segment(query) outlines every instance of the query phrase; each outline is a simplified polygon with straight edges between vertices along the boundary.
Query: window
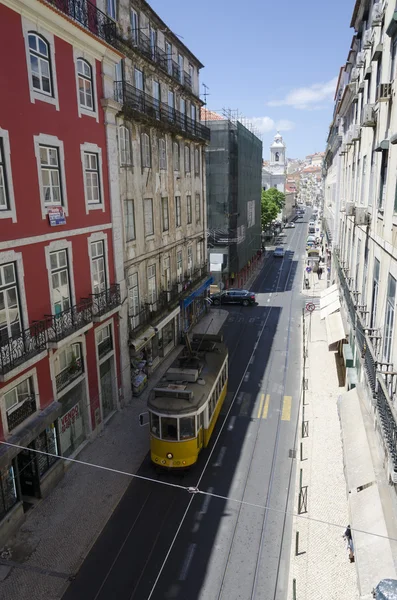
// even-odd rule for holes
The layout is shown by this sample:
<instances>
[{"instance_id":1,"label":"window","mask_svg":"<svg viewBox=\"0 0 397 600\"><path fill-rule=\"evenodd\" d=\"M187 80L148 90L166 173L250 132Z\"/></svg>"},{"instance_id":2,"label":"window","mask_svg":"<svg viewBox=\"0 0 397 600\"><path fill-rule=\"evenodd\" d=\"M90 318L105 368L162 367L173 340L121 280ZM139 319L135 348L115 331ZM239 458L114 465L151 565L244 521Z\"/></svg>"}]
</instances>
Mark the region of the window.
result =
<instances>
[{"instance_id":1,"label":"window","mask_svg":"<svg viewBox=\"0 0 397 600\"><path fill-rule=\"evenodd\" d=\"M28 37L31 75L33 88L41 93L51 96L53 95L53 90L49 44L40 36L34 33L29 33Z\"/></svg>"},{"instance_id":2,"label":"window","mask_svg":"<svg viewBox=\"0 0 397 600\"><path fill-rule=\"evenodd\" d=\"M170 261L170 257L166 257L165 259L164 257L164 289L168 291L169 290L171 289L171 274Z\"/></svg>"},{"instance_id":3,"label":"window","mask_svg":"<svg viewBox=\"0 0 397 600\"><path fill-rule=\"evenodd\" d=\"M41 177L43 189L44 201L45 205L62 205L61 176L60 169L58 148L49 146L39 145Z\"/></svg>"},{"instance_id":4,"label":"window","mask_svg":"<svg viewBox=\"0 0 397 600\"><path fill-rule=\"evenodd\" d=\"M199 268L202 264L202 243L200 240L199 242L197 242L196 254L197 264Z\"/></svg>"},{"instance_id":5,"label":"window","mask_svg":"<svg viewBox=\"0 0 397 600\"><path fill-rule=\"evenodd\" d=\"M193 270L193 250L192 246L189 246L187 250L187 263L188 273L189 277L191 277Z\"/></svg>"},{"instance_id":6,"label":"window","mask_svg":"<svg viewBox=\"0 0 397 600\"><path fill-rule=\"evenodd\" d=\"M186 173L190 172L191 168L190 163L190 147L187 145L186 144L184 150L185 168L185 173Z\"/></svg>"},{"instance_id":7,"label":"window","mask_svg":"<svg viewBox=\"0 0 397 600\"><path fill-rule=\"evenodd\" d=\"M140 70L136 68L135 67L134 74L135 86L137 90L143 91L144 89L144 83L143 72Z\"/></svg>"},{"instance_id":8,"label":"window","mask_svg":"<svg viewBox=\"0 0 397 600\"><path fill-rule=\"evenodd\" d=\"M190 109L191 107L191 118L194 123L196 122L196 107L192 102Z\"/></svg>"},{"instance_id":9,"label":"window","mask_svg":"<svg viewBox=\"0 0 397 600\"><path fill-rule=\"evenodd\" d=\"M182 55L180 54L178 54L178 58L179 74L179 80L182 84L183 81L184 65L184 59Z\"/></svg>"},{"instance_id":10,"label":"window","mask_svg":"<svg viewBox=\"0 0 397 600\"><path fill-rule=\"evenodd\" d=\"M186 126L185 120L186 108L186 102L184 98L180 98L180 104L181 122L181 126L184 131Z\"/></svg>"},{"instance_id":11,"label":"window","mask_svg":"<svg viewBox=\"0 0 397 600\"><path fill-rule=\"evenodd\" d=\"M167 70L169 74L172 74L172 45L167 40L165 43L165 48L167 63Z\"/></svg>"},{"instance_id":12,"label":"window","mask_svg":"<svg viewBox=\"0 0 397 600\"><path fill-rule=\"evenodd\" d=\"M52 296L54 307L54 312L56 316L63 311L69 309L71 305L68 260L67 252L66 249L50 253L51 282L52 288Z\"/></svg>"},{"instance_id":13,"label":"window","mask_svg":"<svg viewBox=\"0 0 397 600\"><path fill-rule=\"evenodd\" d=\"M162 200L162 207L163 227L163 231L168 231L169 229L169 212L168 197L163 197Z\"/></svg>"},{"instance_id":14,"label":"window","mask_svg":"<svg viewBox=\"0 0 397 600\"><path fill-rule=\"evenodd\" d=\"M194 72L194 68L190 63L188 68L189 70L189 75L191 80L191 84L193 87Z\"/></svg>"},{"instance_id":15,"label":"window","mask_svg":"<svg viewBox=\"0 0 397 600\"><path fill-rule=\"evenodd\" d=\"M127 242L135 239L135 225L134 204L134 200L126 200L124 204L125 208L125 237Z\"/></svg>"},{"instance_id":16,"label":"window","mask_svg":"<svg viewBox=\"0 0 397 600\"><path fill-rule=\"evenodd\" d=\"M179 171L180 169L180 164L179 147L179 143L177 142L173 142L173 165L174 171Z\"/></svg>"},{"instance_id":17,"label":"window","mask_svg":"<svg viewBox=\"0 0 397 600\"><path fill-rule=\"evenodd\" d=\"M9 338L15 338L20 335L22 329L19 304L19 298L16 274L16 268L14 263L0 265L0 343L3 344L7 342Z\"/></svg>"},{"instance_id":18,"label":"window","mask_svg":"<svg viewBox=\"0 0 397 600\"><path fill-rule=\"evenodd\" d=\"M130 133L127 127L123 126L119 126L119 147L120 165L131 165L131 150Z\"/></svg>"},{"instance_id":19,"label":"window","mask_svg":"<svg viewBox=\"0 0 397 600\"><path fill-rule=\"evenodd\" d=\"M139 20L138 15L136 11L131 9L131 19L130 17L131 23L131 38L134 44L138 44L139 28Z\"/></svg>"},{"instance_id":20,"label":"window","mask_svg":"<svg viewBox=\"0 0 397 600\"><path fill-rule=\"evenodd\" d=\"M79 343L69 345L58 353L57 362L57 374L58 374L68 369L72 369L81 368L81 344Z\"/></svg>"},{"instance_id":21,"label":"window","mask_svg":"<svg viewBox=\"0 0 397 600\"><path fill-rule=\"evenodd\" d=\"M150 265L147 270L148 282L148 300L149 304L153 304L155 303L157 298L156 279L156 266L154 265Z\"/></svg>"},{"instance_id":22,"label":"window","mask_svg":"<svg viewBox=\"0 0 397 600\"><path fill-rule=\"evenodd\" d=\"M29 377L21 382L16 386L9 391L4 395L5 408L8 413L12 412L27 400L34 398L34 390L33 381L31 377Z\"/></svg>"},{"instance_id":23,"label":"window","mask_svg":"<svg viewBox=\"0 0 397 600\"><path fill-rule=\"evenodd\" d=\"M388 151L382 151L382 159L380 177L380 185L379 194L378 209L383 211L384 207L384 203L386 194L387 170L388 166Z\"/></svg>"},{"instance_id":24,"label":"window","mask_svg":"<svg viewBox=\"0 0 397 600\"><path fill-rule=\"evenodd\" d=\"M201 207L200 194L198 193L196 193L195 198L195 209L196 219L196 223L200 223L201 217Z\"/></svg>"},{"instance_id":25,"label":"window","mask_svg":"<svg viewBox=\"0 0 397 600\"><path fill-rule=\"evenodd\" d=\"M166 140L164 138L160 138L159 141L159 166L160 170L166 170L167 168L166 144Z\"/></svg>"},{"instance_id":26,"label":"window","mask_svg":"<svg viewBox=\"0 0 397 600\"><path fill-rule=\"evenodd\" d=\"M11 465L0 470L0 519L3 519L7 512L9 512L18 501L18 497L16 483L15 472L14 467Z\"/></svg>"},{"instance_id":27,"label":"window","mask_svg":"<svg viewBox=\"0 0 397 600\"><path fill-rule=\"evenodd\" d=\"M160 96L161 92L160 87L160 83L157 81L153 80L152 84L153 98L155 101L155 103L158 107L160 103Z\"/></svg>"},{"instance_id":28,"label":"window","mask_svg":"<svg viewBox=\"0 0 397 600\"><path fill-rule=\"evenodd\" d=\"M154 234L153 213L153 201L150 197L150 199L144 199L144 226L145 236L149 236Z\"/></svg>"},{"instance_id":29,"label":"window","mask_svg":"<svg viewBox=\"0 0 397 600\"><path fill-rule=\"evenodd\" d=\"M161 435L162 439L169 440L178 440L178 429L177 427L178 421L176 418L168 417L161 417Z\"/></svg>"},{"instance_id":30,"label":"window","mask_svg":"<svg viewBox=\"0 0 397 600\"><path fill-rule=\"evenodd\" d=\"M200 175L200 151L198 147L195 147L194 154L194 165L195 175Z\"/></svg>"},{"instance_id":31,"label":"window","mask_svg":"<svg viewBox=\"0 0 397 600\"><path fill-rule=\"evenodd\" d=\"M149 412L150 420L150 429L152 434L158 437L160 437L160 420L159 416L151 412Z\"/></svg>"},{"instance_id":32,"label":"window","mask_svg":"<svg viewBox=\"0 0 397 600\"><path fill-rule=\"evenodd\" d=\"M97 333L96 339L98 348L98 354L100 358L109 352L113 349L112 336L111 329L111 325L107 325L99 330Z\"/></svg>"},{"instance_id":33,"label":"window","mask_svg":"<svg viewBox=\"0 0 397 600\"><path fill-rule=\"evenodd\" d=\"M142 163L142 167L145 168L150 168L151 166L151 158L150 139L148 134L146 133L142 133L141 136L141 141Z\"/></svg>"},{"instance_id":34,"label":"window","mask_svg":"<svg viewBox=\"0 0 397 600\"><path fill-rule=\"evenodd\" d=\"M175 95L173 91L169 90L168 93L168 98L169 114L169 118L173 121L175 118Z\"/></svg>"},{"instance_id":35,"label":"window","mask_svg":"<svg viewBox=\"0 0 397 600\"><path fill-rule=\"evenodd\" d=\"M6 167L5 162L4 148L3 144L3 140L0 136L0 211L8 210L10 206Z\"/></svg>"},{"instance_id":36,"label":"window","mask_svg":"<svg viewBox=\"0 0 397 600\"><path fill-rule=\"evenodd\" d=\"M177 252L177 281L180 282L182 281L183 261L182 260L182 252L181 250Z\"/></svg>"},{"instance_id":37,"label":"window","mask_svg":"<svg viewBox=\"0 0 397 600\"><path fill-rule=\"evenodd\" d=\"M106 275L105 262L104 241L97 241L92 243L91 244L91 255L92 267L93 289L93 293L97 294L104 291L106 288Z\"/></svg>"},{"instance_id":38,"label":"window","mask_svg":"<svg viewBox=\"0 0 397 600\"><path fill-rule=\"evenodd\" d=\"M101 200L99 178L99 167L98 154L89 152L84 152L84 168L85 182L87 201L88 204L100 204Z\"/></svg>"},{"instance_id":39,"label":"window","mask_svg":"<svg viewBox=\"0 0 397 600\"><path fill-rule=\"evenodd\" d=\"M155 29L151 26L149 26L149 35L150 41L151 55L153 60L154 60L156 56L157 36L157 30Z\"/></svg>"},{"instance_id":40,"label":"window","mask_svg":"<svg viewBox=\"0 0 397 600\"><path fill-rule=\"evenodd\" d=\"M133 327L136 327L139 323L139 293L138 274L136 273L129 276L128 281L128 290L129 302L130 316L135 317L135 319L133 322Z\"/></svg>"},{"instance_id":41,"label":"window","mask_svg":"<svg viewBox=\"0 0 397 600\"><path fill-rule=\"evenodd\" d=\"M192 222L192 206L191 195L187 195L187 224L191 224Z\"/></svg>"},{"instance_id":42,"label":"window","mask_svg":"<svg viewBox=\"0 0 397 600\"><path fill-rule=\"evenodd\" d=\"M115 20L116 20L116 0L106 0L106 11L109 17L110 17Z\"/></svg>"},{"instance_id":43,"label":"window","mask_svg":"<svg viewBox=\"0 0 397 600\"><path fill-rule=\"evenodd\" d=\"M371 316L370 323L370 328L376 328L376 318L378 295L379 288L380 266L380 261L375 258L374 263L373 281L372 296Z\"/></svg>"},{"instance_id":44,"label":"window","mask_svg":"<svg viewBox=\"0 0 397 600\"><path fill-rule=\"evenodd\" d=\"M187 417L181 417L179 421L180 429L180 440L191 439L189 438L194 438L196 434L195 429L195 416L191 416Z\"/></svg>"},{"instance_id":45,"label":"window","mask_svg":"<svg viewBox=\"0 0 397 600\"><path fill-rule=\"evenodd\" d=\"M55 425L53 423L43 431L35 440L35 448L41 452L37 454L37 460L39 475L41 478L47 470L58 460L57 456L53 456L59 454L58 449L56 431Z\"/></svg>"},{"instance_id":46,"label":"window","mask_svg":"<svg viewBox=\"0 0 397 600\"><path fill-rule=\"evenodd\" d=\"M88 110L94 111L93 86L92 68L89 63L83 59L79 58L77 61L78 87L79 93L79 100L80 106Z\"/></svg>"},{"instance_id":47,"label":"window","mask_svg":"<svg viewBox=\"0 0 397 600\"><path fill-rule=\"evenodd\" d=\"M367 157L366 155L363 157L362 168L361 190L360 198L359 200L361 204L363 204L366 187L365 185L366 183L366 173L367 161Z\"/></svg>"},{"instance_id":48,"label":"window","mask_svg":"<svg viewBox=\"0 0 397 600\"><path fill-rule=\"evenodd\" d=\"M176 223L176 227L180 227L181 225L181 200L180 196L176 196L175 199L175 209Z\"/></svg>"},{"instance_id":49,"label":"window","mask_svg":"<svg viewBox=\"0 0 397 600\"><path fill-rule=\"evenodd\" d=\"M384 339L383 355L385 361L390 362L391 358L392 343L394 323L395 302L396 288L396 281L389 273L388 281L387 296L387 300L385 316Z\"/></svg>"}]
</instances>

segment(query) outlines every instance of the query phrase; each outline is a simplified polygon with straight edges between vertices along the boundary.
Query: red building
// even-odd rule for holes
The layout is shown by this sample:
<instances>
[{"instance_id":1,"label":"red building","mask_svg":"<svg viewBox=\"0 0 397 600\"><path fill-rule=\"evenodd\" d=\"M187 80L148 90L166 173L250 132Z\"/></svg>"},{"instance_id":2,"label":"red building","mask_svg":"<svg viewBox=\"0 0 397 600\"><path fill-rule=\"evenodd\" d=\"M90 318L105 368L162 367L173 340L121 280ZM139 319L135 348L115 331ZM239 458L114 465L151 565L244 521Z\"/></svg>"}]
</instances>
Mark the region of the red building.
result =
<instances>
[{"instance_id":1,"label":"red building","mask_svg":"<svg viewBox=\"0 0 397 600\"><path fill-rule=\"evenodd\" d=\"M110 189L108 175L105 119L102 107L108 73L112 74L121 56L115 48L116 23L89 2L50 0L8 0L0 5L0 54L11 58L0 62L0 440L16 446L0 444L0 542L23 520L24 509L32 499L45 496L63 474L64 464L57 456L74 456L118 406L121 375L118 337L120 290L115 282ZM54 455L37 454L29 449L43 450Z\"/></svg>"}]
</instances>

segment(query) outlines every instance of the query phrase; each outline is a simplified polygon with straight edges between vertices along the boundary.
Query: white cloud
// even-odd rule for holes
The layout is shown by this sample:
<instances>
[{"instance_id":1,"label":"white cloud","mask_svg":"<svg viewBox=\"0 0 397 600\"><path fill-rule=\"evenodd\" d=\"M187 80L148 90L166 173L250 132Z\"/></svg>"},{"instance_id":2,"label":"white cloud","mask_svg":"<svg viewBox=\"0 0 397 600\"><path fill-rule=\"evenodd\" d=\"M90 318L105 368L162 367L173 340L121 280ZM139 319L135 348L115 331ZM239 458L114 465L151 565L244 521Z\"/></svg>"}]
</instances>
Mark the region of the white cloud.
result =
<instances>
[{"instance_id":1,"label":"white cloud","mask_svg":"<svg viewBox=\"0 0 397 600\"><path fill-rule=\"evenodd\" d=\"M295 127L295 123L289 120L283 119L276 121L266 115L265 117L253 117L246 120L261 134L267 133L274 130L283 131L289 131Z\"/></svg>"},{"instance_id":2,"label":"white cloud","mask_svg":"<svg viewBox=\"0 0 397 600\"><path fill-rule=\"evenodd\" d=\"M334 95L337 82L337 78L336 78L324 83L317 83L307 87L303 87L294 89L289 92L284 99L280 100L271 101L267 103L270 106L290 106L296 109L305 110L311 110L321 108L325 102L328 102L332 100Z\"/></svg>"}]
</instances>

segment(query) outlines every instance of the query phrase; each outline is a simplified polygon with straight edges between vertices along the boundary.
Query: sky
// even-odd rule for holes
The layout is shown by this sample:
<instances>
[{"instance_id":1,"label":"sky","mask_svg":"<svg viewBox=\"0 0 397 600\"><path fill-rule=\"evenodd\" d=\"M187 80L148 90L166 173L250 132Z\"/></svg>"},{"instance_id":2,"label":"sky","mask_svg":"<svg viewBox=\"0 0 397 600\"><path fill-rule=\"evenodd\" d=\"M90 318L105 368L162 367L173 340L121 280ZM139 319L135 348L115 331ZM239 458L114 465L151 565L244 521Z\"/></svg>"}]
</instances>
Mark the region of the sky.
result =
<instances>
[{"instance_id":1,"label":"sky","mask_svg":"<svg viewBox=\"0 0 397 600\"><path fill-rule=\"evenodd\" d=\"M197 3L190 0L148 0L150 4L168 26L205 66L200 72L200 82L208 85L207 108L221 112L223 108L237 110L260 132L264 147L263 156L269 159L269 147L277 130L283 135L289 158L303 158L308 154L324 151L329 127L332 120L334 92L340 67L345 63L354 31L350 26L355 0L333 0L329 3L322 0L274 0L201 0Z\"/></svg>"}]
</instances>

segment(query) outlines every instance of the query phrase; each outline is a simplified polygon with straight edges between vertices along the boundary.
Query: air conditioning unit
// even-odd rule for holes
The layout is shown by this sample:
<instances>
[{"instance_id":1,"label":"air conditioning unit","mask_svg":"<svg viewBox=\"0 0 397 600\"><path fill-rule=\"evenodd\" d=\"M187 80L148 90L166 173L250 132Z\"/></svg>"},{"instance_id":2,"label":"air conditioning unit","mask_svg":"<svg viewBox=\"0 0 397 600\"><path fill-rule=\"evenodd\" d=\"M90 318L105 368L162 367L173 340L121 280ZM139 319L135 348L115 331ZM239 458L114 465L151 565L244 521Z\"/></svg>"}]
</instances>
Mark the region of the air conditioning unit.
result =
<instances>
[{"instance_id":1,"label":"air conditioning unit","mask_svg":"<svg viewBox=\"0 0 397 600\"><path fill-rule=\"evenodd\" d=\"M379 26L383 23L382 22L384 14L384 6L382 6L382 2L381 1L375 4L374 5L372 11L372 27Z\"/></svg>"},{"instance_id":2,"label":"air conditioning unit","mask_svg":"<svg viewBox=\"0 0 397 600\"><path fill-rule=\"evenodd\" d=\"M365 207L356 207L355 210L355 224L358 225L369 225L370 215Z\"/></svg>"},{"instance_id":3,"label":"air conditioning unit","mask_svg":"<svg viewBox=\"0 0 397 600\"><path fill-rule=\"evenodd\" d=\"M352 202L346 202L345 209L346 207L346 216L353 216L354 214L354 203Z\"/></svg>"},{"instance_id":4,"label":"air conditioning unit","mask_svg":"<svg viewBox=\"0 0 397 600\"><path fill-rule=\"evenodd\" d=\"M378 85L377 92L377 101L387 101L391 98L392 92L392 84L390 83L382 83Z\"/></svg>"},{"instance_id":5,"label":"air conditioning unit","mask_svg":"<svg viewBox=\"0 0 397 600\"><path fill-rule=\"evenodd\" d=\"M365 52L362 51L357 53L356 62L356 66L359 67L364 67L365 65Z\"/></svg>"},{"instance_id":6,"label":"air conditioning unit","mask_svg":"<svg viewBox=\"0 0 397 600\"><path fill-rule=\"evenodd\" d=\"M372 28L370 28L364 32L363 41L363 48L365 49L369 49L372 47L374 39L374 32Z\"/></svg>"},{"instance_id":7,"label":"air conditioning unit","mask_svg":"<svg viewBox=\"0 0 397 600\"><path fill-rule=\"evenodd\" d=\"M352 141L357 141L360 139L361 135L361 129L359 125L354 125L352 129Z\"/></svg>"},{"instance_id":8,"label":"air conditioning unit","mask_svg":"<svg viewBox=\"0 0 397 600\"><path fill-rule=\"evenodd\" d=\"M346 137L346 145L348 146L353 144L353 137L352 130L349 130Z\"/></svg>"},{"instance_id":9,"label":"air conditioning unit","mask_svg":"<svg viewBox=\"0 0 397 600\"><path fill-rule=\"evenodd\" d=\"M376 120L377 114L374 109L374 105L372 104L368 104L364 106L363 111L362 126L365 127L375 127L376 125Z\"/></svg>"},{"instance_id":10,"label":"air conditioning unit","mask_svg":"<svg viewBox=\"0 0 397 600\"><path fill-rule=\"evenodd\" d=\"M353 67L352 71L351 72L351 76L350 81L353 82L357 81L359 78L359 72L357 67Z\"/></svg>"}]
</instances>

